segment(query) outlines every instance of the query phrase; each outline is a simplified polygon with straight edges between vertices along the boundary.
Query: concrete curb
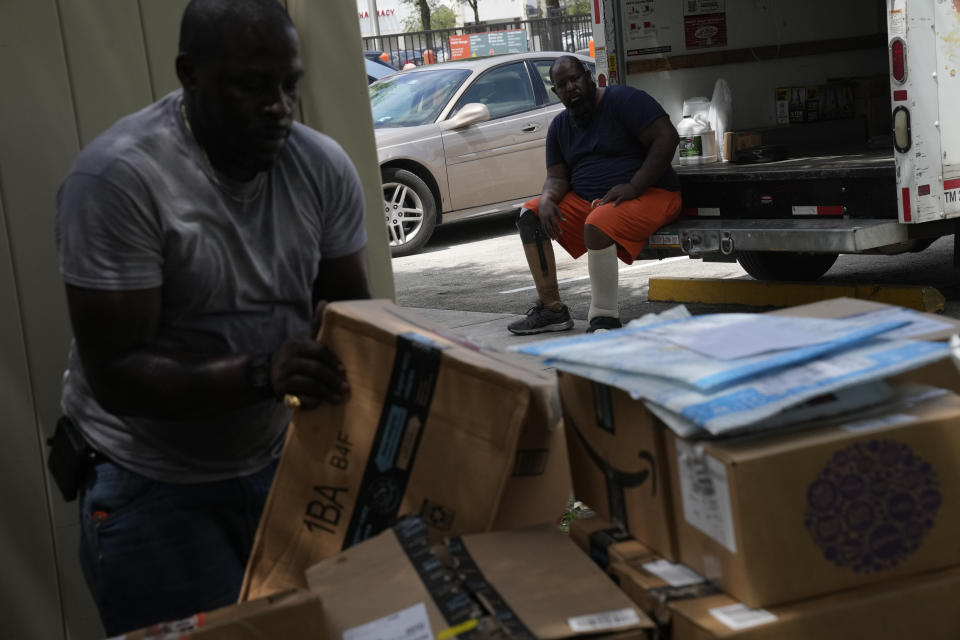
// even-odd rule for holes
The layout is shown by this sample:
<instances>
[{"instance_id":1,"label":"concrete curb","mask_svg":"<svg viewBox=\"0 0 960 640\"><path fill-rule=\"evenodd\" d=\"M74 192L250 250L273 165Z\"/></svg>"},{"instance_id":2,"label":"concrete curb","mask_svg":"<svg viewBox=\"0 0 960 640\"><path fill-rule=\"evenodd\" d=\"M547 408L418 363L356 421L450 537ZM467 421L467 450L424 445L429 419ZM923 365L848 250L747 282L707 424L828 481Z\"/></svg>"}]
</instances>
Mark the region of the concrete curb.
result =
<instances>
[{"instance_id":1,"label":"concrete curb","mask_svg":"<svg viewBox=\"0 0 960 640\"><path fill-rule=\"evenodd\" d=\"M814 283L768 282L750 280L720 279L697 279L663 277L649 279L649 301L687 303L736 304L752 306L770 306L783 307L800 305L838 297L849 297L896 305L925 312L939 312L944 310L945 298L935 287L919 285L865 285Z\"/></svg>"}]
</instances>

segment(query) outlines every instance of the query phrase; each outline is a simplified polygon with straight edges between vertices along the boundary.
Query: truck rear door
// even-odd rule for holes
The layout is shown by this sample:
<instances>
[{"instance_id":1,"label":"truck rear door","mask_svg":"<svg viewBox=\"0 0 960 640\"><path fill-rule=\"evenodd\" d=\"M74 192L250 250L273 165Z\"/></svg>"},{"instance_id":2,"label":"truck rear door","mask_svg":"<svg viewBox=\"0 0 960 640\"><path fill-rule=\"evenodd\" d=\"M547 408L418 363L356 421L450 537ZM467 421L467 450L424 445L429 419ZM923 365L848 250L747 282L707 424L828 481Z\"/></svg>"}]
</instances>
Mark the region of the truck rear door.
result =
<instances>
[{"instance_id":1,"label":"truck rear door","mask_svg":"<svg viewBox=\"0 0 960 640\"><path fill-rule=\"evenodd\" d=\"M888 29L895 152L898 185L898 213L901 222L911 224L960 217L960 113L957 109L960 97L960 0L887 0Z\"/></svg>"}]
</instances>

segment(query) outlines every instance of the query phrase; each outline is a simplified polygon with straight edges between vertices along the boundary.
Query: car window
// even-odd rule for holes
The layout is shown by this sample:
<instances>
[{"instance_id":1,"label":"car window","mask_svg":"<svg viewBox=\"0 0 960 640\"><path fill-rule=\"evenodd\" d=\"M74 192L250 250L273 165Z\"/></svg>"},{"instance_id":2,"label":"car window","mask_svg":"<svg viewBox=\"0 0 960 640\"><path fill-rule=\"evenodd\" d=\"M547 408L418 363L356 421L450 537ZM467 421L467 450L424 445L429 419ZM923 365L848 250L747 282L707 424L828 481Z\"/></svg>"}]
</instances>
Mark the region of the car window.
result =
<instances>
[{"instance_id":1,"label":"car window","mask_svg":"<svg viewBox=\"0 0 960 640\"><path fill-rule=\"evenodd\" d=\"M551 58L546 60L537 60L533 62L538 75L543 82L546 92L548 104L554 104L561 101L552 90L552 81L550 78L550 70L554 61Z\"/></svg>"},{"instance_id":2,"label":"car window","mask_svg":"<svg viewBox=\"0 0 960 640\"><path fill-rule=\"evenodd\" d=\"M469 75L469 71L461 69L438 69L392 74L370 85L369 89L373 119L375 128L415 126L434 122L462 82Z\"/></svg>"},{"instance_id":3,"label":"car window","mask_svg":"<svg viewBox=\"0 0 960 640\"><path fill-rule=\"evenodd\" d=\"M495 68L483 74L465 91L451 115L468 103L480 103L486 105L490 113L490 118L493 119L535 108L536 102L529 75L523 62L517 62Z\"/></svg>"},{"instance_id":4,"label":"car window","mask_svg":"<svg viewBox=\"0 0 960 640\"><path fill-rule=\"evenodd\" d=\"M533 61L537 74L543 82L548 100L548 104L555 104L561 101L552 90L553 85L550 76L550 70L555 59L545 59L543 60L537 60ZM592 77L596 82L595 64L591 62L584 62Z\"/></svg>"}]
</instances>

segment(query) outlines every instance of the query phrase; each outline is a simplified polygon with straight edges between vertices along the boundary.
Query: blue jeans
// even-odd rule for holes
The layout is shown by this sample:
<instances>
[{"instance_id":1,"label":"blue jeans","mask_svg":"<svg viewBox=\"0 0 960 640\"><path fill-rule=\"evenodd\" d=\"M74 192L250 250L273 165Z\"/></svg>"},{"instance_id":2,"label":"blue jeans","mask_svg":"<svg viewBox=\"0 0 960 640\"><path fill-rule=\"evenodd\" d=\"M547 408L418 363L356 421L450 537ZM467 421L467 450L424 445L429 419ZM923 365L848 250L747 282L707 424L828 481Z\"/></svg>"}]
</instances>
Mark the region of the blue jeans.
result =
<instances>
[{"instance_id":1,"label":"blue jeans","mask_svg":"<svg viewBox=\"0 0 960 640\"><path fill-rule=\"evenodd\" d=\"M222 481L197 484L175 484L153 481L107 461L90 468L87 484L78 497L81 524L80 561L106 631L111 636L159 622L178 619L236 602L259 519L277 466L276 462L253 475Z\"/></svg>"}]
</instances>

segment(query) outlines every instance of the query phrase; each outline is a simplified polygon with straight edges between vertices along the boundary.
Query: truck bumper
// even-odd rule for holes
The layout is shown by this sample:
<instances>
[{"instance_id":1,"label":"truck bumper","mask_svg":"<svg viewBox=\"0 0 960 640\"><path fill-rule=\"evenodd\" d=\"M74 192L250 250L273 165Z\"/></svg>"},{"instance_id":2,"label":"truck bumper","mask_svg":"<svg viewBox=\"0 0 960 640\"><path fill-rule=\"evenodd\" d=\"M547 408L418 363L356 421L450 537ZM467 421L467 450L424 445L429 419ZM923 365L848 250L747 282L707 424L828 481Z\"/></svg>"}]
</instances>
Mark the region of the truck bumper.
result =
<instances>
[{"instance_id":1,"label":"truck bumper","mask_svg":"<svg viewBox=\"0 0 960 640\"><path fill-rule=\"evenodd\" d=\"M711 220L697 219L679 221L663 227L651 236L640 258L667 257L671 255L688 255L695 258L733 256L735 251L785 251L811 253L896 253L899 246L908 251L913 241L955 233L955 222L947 221L908 225L889 219L821 219L796 220L774 219Z\"/></svg>"}]
</instances>

